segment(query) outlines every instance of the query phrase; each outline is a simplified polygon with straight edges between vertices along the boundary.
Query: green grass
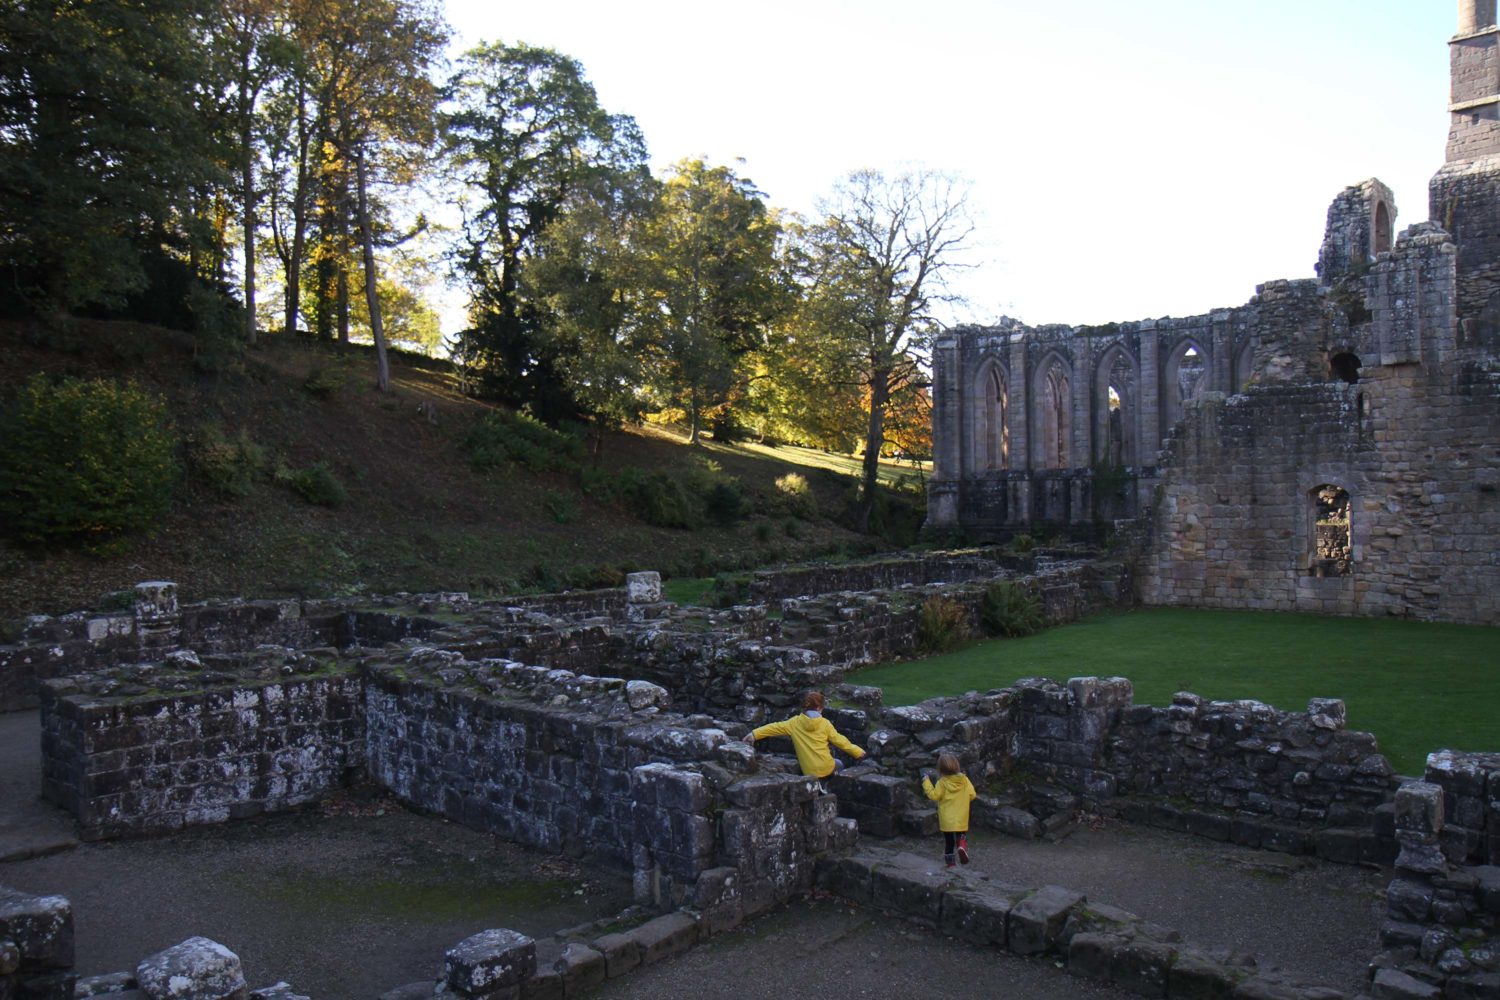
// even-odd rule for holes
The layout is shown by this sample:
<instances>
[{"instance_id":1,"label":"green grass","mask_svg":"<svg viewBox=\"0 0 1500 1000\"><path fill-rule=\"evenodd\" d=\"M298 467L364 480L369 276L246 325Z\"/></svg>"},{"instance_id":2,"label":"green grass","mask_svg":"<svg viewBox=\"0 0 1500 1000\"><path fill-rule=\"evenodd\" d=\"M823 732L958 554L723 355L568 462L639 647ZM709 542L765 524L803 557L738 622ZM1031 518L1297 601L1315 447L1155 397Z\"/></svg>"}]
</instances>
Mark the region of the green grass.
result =
<instances>
[{"instance_id":1,"label":"green grass","mask_svg":"<svg viewBox=\"0 0 1500 1000\"><path fill-rule=\"evenodd\" d=\"M1202 610L1155 609L1088 620L1021 639L985 641L952 653L919 660L877 665L850 676L850 682L883 687L888 705L912 704L927 698L1004 687L1023 677L1123 676L1132 679L1137 704L1166 705L1177 690L1222 700L1253 698L1289 711L1302 711L1311 697L1336 697L1347 702L1349 728L1372 732L1398 772L1420 774L1428 752L1439 749L1497 751L1500 743L1500 629L1391 620Z\"/></svg>"},{"instance_id":2,"label":"green grass","mask_svg":"<svg viewBox=\"0 0 1500 1000\"><path fill-rule=\"evenodd\" d=\"M793 445L768 446L751 442L740 442L730 445L709 445L711 449L721 449L833 472L858 480L863 474L863 456L834 453ZM882 459L878 466L878 478L881 483L894 489L917 488L917 484L930 474L931 463L926 461L913 462Z\"/></svg>"},{"instance_id":3,"label":"green grass","mask_svg":"<svg viewBox=\"0 0 1500 1000\"><path fill-rule=\"evenodd\" d=\"M715 579L711 577L702 577L698 578L672 578L662 582L663 597L667 600L682 606L695 606L700 605L705 594L714 587Z\"/></svg>"}]
</instances>

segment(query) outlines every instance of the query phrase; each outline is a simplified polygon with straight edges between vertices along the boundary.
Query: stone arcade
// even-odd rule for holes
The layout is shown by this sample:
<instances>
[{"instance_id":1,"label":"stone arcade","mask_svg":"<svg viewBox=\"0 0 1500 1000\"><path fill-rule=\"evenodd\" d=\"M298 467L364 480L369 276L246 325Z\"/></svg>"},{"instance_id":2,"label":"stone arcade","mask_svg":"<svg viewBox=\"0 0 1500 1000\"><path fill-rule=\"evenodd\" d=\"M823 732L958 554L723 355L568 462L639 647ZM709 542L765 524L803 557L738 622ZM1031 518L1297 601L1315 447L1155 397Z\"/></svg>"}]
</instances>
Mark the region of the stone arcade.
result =
<instances>
[{"instance_id":1,"label":"stone arcade","mask_svg":"<svg viewBox=\"0 0 1500 1000\"><path fill-rule=\"evenodd\" d=\"M1451 129L1446 161L1430 183L1429 219L1393 238L1396 209L1390 190L1374 179L1345 190L1332 205L1314 280L1266 282L1246 305L1200 316L1084 327L1021 325L954 329L934 349L934 466L926 527L933 536L1001 537L1023 530L1081 529L1120 518L1144 518L1151 538L1139 575L1146 603L1259 608L1492 623L1500 616L1500 81L1500 53L1493 0L1464 0L1452 49Z\"/></svg>"}]
</instances>

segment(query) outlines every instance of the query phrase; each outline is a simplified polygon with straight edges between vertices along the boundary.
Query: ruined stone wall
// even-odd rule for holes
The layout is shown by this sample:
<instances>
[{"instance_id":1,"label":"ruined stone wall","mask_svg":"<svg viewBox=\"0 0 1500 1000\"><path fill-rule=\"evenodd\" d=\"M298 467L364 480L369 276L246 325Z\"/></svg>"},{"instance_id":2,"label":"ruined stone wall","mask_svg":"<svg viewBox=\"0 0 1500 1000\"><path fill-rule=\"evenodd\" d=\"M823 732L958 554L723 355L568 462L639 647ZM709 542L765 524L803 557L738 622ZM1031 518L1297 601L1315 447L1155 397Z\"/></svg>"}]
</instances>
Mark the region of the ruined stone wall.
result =
<instances>
[{"instance_id":1,"label":"ruined stone wall","mask_svg":"<svg viewBox=\"0 0 1500 1000\"><path fill-rule=\"evenodd\" d=\"M929 554L846 564L817 564L754 572L749 585L749 596L753 602L764 602L843 591L883 590L934 583L959 583L996 577L1003 568L1002 559L983 553L959 555L951 553Z\"/></svg>"},{"instance_id":2,"label":"ruined stone wall","mask_svg":"<svg viewBox=\"0 0 1500 1000\"><path fill-rule=\"evenodd\" d=\"M71 681L49 681L43 693L43 797L77 816L81 835L88 840L130 834L153 834L281 810L317 800L363 770L364 734L360 678L347 671L329 675L217 686L213 688L115 697L101 690L70 693ZM162 678L150 678L146 683L171 683Z\"/></svg>"},{"instance_id":3,"label":"ruined stone wall","mask_svg":"<svg viewBox=\"0 0 1500 1000\"><path fill-rule=\"evenodd\" d=\"M370 776L406 803L477 829L552 851L578 851L628 869L632 861L636 818L632 796L632 770L653 760L707 758L726 737L721 731L675 730L649 724L645 717L615 720L505 697L518 676L544 676L547 669L453 659L439 674L406 677L406 666L376 666L365 693ZM696 859L713 845L700 823L684 828L675 855ZM639 707L665 708L665 691L650 691ZM485 681L491 681L497 696L485 697ZM589 680L571 682L587 687Z\"/></svg>"},{"instance_id":4,"label":"ruined stone wall","mask_svg":"<svg viewBox=\"0 0 1500 1000\"><path fill-rule=\"evenodd\" d=\"M1171 442L1172 470L1164 485L1153 547L1141 571L1145 603L1369 615L1389 614L1458 622L1494 622L1500 612L1500 568L1493 563L1494 542L1500 535L1500 504L1494 467L1500 430L1500 374L1475 366L1433 370L1423 366L1376 367L1357 383L1289 384L1252 387L1245 395L1198 406ZM1348 492L1352 563L1346 575L1319 575L1314 492L1325 483Z\"/></svg>"},{"instance_id":5,"label":"ruined stone wall","mask_svg":"<svg viewBox=\"0 0 1500 1000\"><path fill-rule=\"evenodd\" d=\"M868 750L886 769L880 781L860 777L853 788L837 788L842 806L859 818L862 832L886 836L921 828L921 821L907 814L926 807L911 791L918 770L933 767L938 753L954 753L984 794L977 805L979 820L1020 836L1037 836L1059 810L1068 822L1077 808L1116 811L1135 821L1257 847L1318 855L1344 863L1388 861L1394 850L1385 818L1398 780L1370 734L1346 730L1343 702L1316 698L1305 713L1279 711L1256 701L1210 702L1184 692L1165 707L1135 705L1128 679L1083 677L1063 685L1039 679L1021 681L1011 688L902 708L867 708ZM1025 777L1019 788L1008 787L1016 775Z\"/></svg>"}]
</instances>

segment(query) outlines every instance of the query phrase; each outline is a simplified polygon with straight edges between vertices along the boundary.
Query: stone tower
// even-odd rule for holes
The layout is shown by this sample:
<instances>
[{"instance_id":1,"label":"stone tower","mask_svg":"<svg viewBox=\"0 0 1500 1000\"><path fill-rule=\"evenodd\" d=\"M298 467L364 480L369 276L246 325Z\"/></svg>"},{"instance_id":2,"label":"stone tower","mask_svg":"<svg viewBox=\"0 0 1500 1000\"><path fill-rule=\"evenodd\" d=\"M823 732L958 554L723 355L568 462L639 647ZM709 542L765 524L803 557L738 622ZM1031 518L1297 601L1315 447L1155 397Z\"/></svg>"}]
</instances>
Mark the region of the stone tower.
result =
<instances>
[{"instance_id":1,"label":"stone tower","mask_svg":"<svg viewBox=\"0 0 1500 1000\"><path fill-rule=\"evenodd\" d=\"M1445 164L1430 181L1430 218L1452 235L1458 248L1458 300L1459 336L1462 346L1500 346L1500 34L1496 0L1458 0L1458 32L1450 41L1451 90L1449 107L1450 127Z\"/></svg>"}]
</instances>

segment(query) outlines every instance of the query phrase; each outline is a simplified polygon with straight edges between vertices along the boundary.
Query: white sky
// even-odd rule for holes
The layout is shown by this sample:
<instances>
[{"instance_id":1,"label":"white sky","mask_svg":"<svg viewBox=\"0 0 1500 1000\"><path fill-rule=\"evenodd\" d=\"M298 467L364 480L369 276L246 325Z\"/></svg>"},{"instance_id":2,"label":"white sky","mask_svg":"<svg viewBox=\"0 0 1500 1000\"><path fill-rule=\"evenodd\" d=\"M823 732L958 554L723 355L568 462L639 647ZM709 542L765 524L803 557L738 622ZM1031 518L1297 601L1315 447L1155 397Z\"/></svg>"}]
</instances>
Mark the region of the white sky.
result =
<instances>
[{"instance_id":1,"label":"white sky","mask_svg":"<svg viewBox=\"0 0 1500 1000\"><path fill-rule=\"evenodd\" d=\"M770 204L805 213L850 169L926 166L968 179L977 227L971 263L958 289L969 301L947 319L984 322L1009 314L1030 323L1093 323L1195 313L1244 303L1265 279L1312 277L1329 201L1346 186L1377 175L1395 190L1398 229L1427 218L1426 181L1442 162L1447 129L1447 41L1457 25L1454 0L1134 0L903 0L766 0L751 5L696 0L446 0L457 52L482 40L548 45L581 61L606 110L638 119L657 168L694 154L732 165L762 188Z\"/></svg>"}]
</instances>

